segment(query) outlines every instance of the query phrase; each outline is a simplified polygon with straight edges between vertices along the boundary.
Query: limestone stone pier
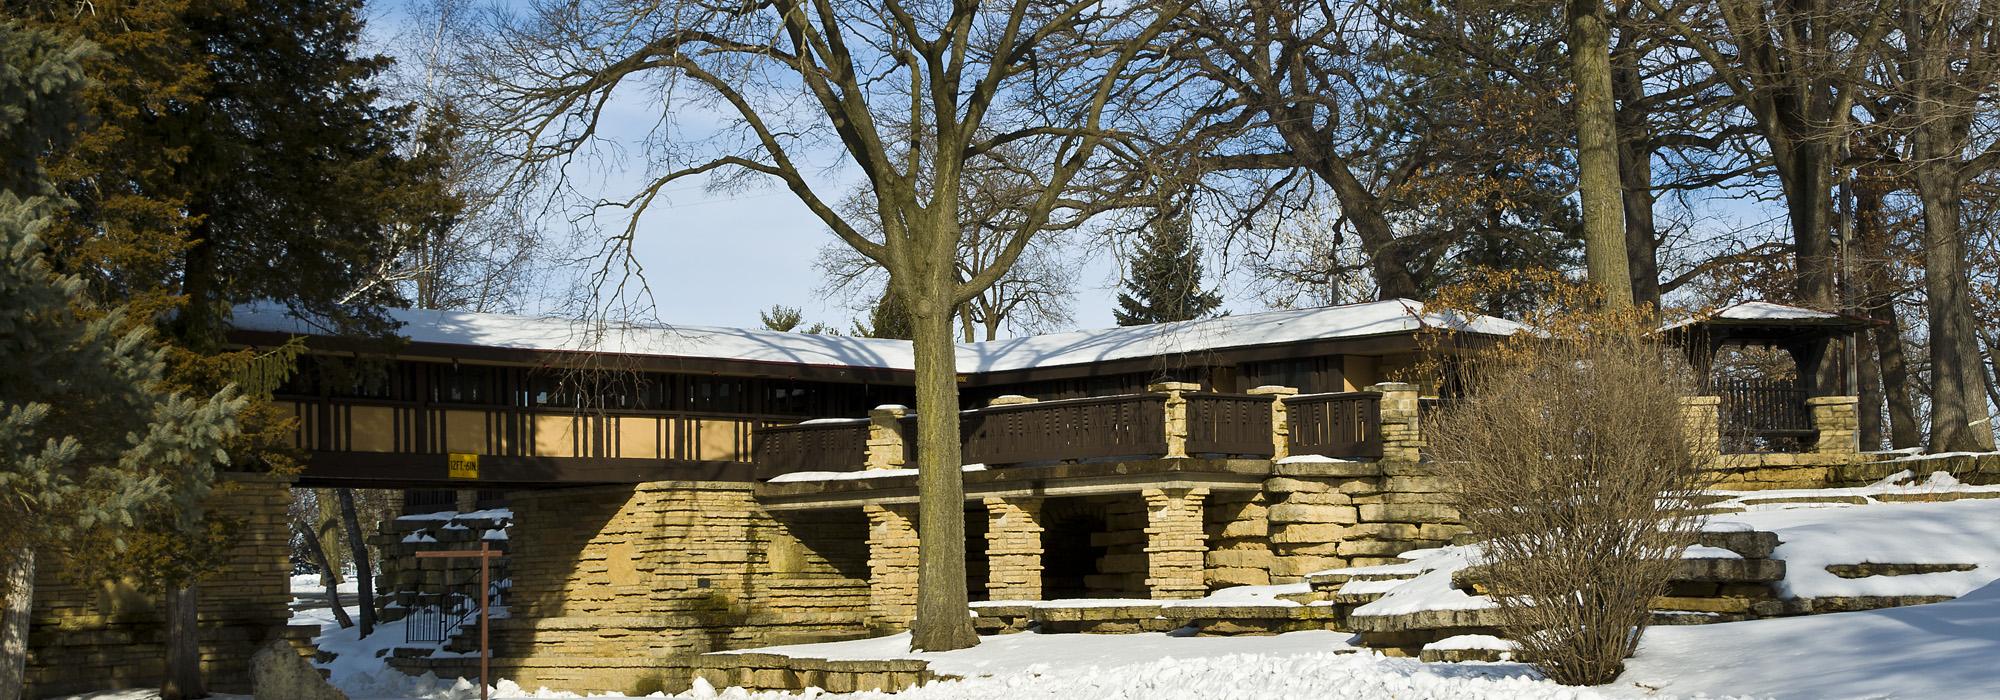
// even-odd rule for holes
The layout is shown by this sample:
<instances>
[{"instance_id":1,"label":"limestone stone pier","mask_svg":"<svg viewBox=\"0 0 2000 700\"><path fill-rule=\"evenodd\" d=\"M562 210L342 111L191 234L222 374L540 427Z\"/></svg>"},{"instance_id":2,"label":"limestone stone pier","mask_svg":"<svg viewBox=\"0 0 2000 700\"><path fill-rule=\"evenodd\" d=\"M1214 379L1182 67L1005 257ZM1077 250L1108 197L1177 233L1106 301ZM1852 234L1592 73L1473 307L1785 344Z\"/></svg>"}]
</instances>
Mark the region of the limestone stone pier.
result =
<instances>
[{"instance_id":1,"label":"limestone stone pier","mask_svg":"<svg viewBox=\"0 0 2000 700\"><path fill-rule=\"evenodd\" d=\"M1041 600L1043 593L1042 577L1043 563L1043 530L1040 520L1041 498L984 498L988 520L987 532L988 594L992 600Z\"/></svg>"},{"instance_id":2,"label":"limestone stone pier","mask_svg":"<svg viewBox=\"0 0 2000 700\"><path fill-rule=\"evenodd\" d=\"M871 628L900 630L908 627L915 616L919 570L919 544L915 504L890 504L863 506L869 522L868 543L869 588L870 593L869 624Z\"/></svg>"},{"instance_id":3,"label":"limestone stone pier","mask_svg":"<svg viewBox=\"0 0 2000 700\"><path fill-rule=\"evenodd\" d=\"M1144 530L1147 571L1145 582L1150 597L1154 599L1198 598L1206 595L1205 568L1206 551L1203 507L1207 488L1153 488L1142 491L1148 521Z\"/></svg>"}]
</instances>

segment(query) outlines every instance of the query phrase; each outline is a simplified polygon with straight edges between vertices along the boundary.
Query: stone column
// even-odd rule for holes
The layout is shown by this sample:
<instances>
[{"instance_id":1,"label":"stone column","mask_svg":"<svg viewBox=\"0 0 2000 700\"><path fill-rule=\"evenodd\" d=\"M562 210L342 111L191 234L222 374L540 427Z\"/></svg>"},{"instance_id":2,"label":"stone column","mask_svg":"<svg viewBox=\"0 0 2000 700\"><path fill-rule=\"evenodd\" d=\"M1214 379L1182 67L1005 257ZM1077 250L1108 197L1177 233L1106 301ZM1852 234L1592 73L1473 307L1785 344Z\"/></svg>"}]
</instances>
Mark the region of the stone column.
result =
<instances>
[{"instance_id":1,"label":"stone column","mask_svg":"<svg viewBox=\"0 0 2000 700\"><path fill-rule=\"evenodd\" d=\"M1289 436L1288 413L1284 401L1286 397L1298 395L1299 389L1274 385L1266 385L1250 389L1247 393L1254 395L1270 396L1272 400L1273 460L1280 460L1289 456Z\"/></svg>"},{"instance_id":2,"label":"stone column","mask_svg":"<svg viewBox=\"0 0 2000 700\"><path fill-rule=\"evenodd\" d=\"M898 405L884 405L871 410L868 415L870 421L866 470L905 468L906 464L906 450L901 419L911 414L909 408Z\"/></svg>"},{"instance_id":3,"label":"stone column","mask_svg":"<svg viewBox=\"0 0 2000 700\"><path fill-rule=\"evenodd\" d=\"M1814 453L1838 453L1851 454L1859 451L1858 432L1858 396L1820 396L1810 398L1806 401L1817 436L1812 448Z\"/></svg>"},{"instance_id":4,"label":"stone column","mask_svg":"<svg viewBox=\"0 0 2000 700\"><path fill-rule=\"evenodd\" d=\"M916 504L872 505L862 506L869 521L868 547L870 605L869 614L870 626L879 629L906 629L913 621L916 607L919 558L919 542L916 527Z\"/></svg>"},{"instance_id":5,"label":"stone column","mask_svg":"<svg viewBox=\"0 0 2000 700\"><path fill-rule=\"evenodd\" d=\"M1420 461L1422 448L1425 447L1420 424L1419 389L1414 383L1388 382L1369 386L1364 390L1383 394L1380 403L1380 421L1384 449L1382 461L1415 462Z\"/></svg>"},{"instance_id":6,"label":"stone column","mask_svg":"<svg viewBox=\"0 0 2000 700\"><path fill-rule=\"evenodd\" d=\"M1043 547L1040 514L1042 499L1029 497L1016 498L984 498L988 519L987 538L988 582L989 599L997 600L1042 600Z\"/></svg>"},{"instance_id":7,"label":"stone column","mask_svg":"<svg viewBox=\"0 0 2000 700\"><path fill-rule=\"evenodd\" d=\"M1175 599L1198 598L1206 595L1205 567L1206 551L1203 510L1207 489L1203 488L1153 489L1142 491L1147 510L1146 542L1147 572L1145 584L1152 599Z\"/></svg>"},{"instance_id":8,"label":"stone column","mask_svg":"<svg viewBox=\"0 0 2000 700\"><path fill-rule=\"evenodd\" d=\"M1688 396L1681 399L1684 435L1689 450L1705 462L1711 463L1720 456L1720 425L1719 408L1721 396Z\"/></svg>"},{"instance_id":9,"label":"stone column","mask_svg":"<svg viewBox=\"0 0 2000 700\"><path fill-rule=\"evenodd\" d=\"M1167 445L1166 458L1188 458L1186 447L1188 435L1187 401L1182 393L1200 390L1200 384L1185 382L1161 382L1147 385L1146 390L1153 393L1167 393L1165 409L1165 430Z\"/></svg>"}]
</instances>

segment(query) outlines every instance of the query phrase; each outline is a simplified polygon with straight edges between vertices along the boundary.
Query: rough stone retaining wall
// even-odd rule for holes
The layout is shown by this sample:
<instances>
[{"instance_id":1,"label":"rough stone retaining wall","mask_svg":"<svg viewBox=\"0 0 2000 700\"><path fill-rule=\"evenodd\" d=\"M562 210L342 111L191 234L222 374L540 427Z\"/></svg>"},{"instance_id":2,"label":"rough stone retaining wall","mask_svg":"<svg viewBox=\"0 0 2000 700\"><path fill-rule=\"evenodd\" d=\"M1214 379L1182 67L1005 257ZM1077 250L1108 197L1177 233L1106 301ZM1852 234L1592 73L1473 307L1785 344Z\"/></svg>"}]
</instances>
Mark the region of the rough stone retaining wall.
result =
<instances>
[{"instance_id":1,"label":"rough stone retaining wall","mask_svg":"<svg viewBox=\"0 0 2000 700\"><path fill-rule=\"evenodd\" d=\"M1867 486L1904 470L1915 471L1919 476L1935 472L1947 472L1962 483L1985 485L2000 484L2000 453L1956 454L1931 457L1905 458L1895 453L1834 453L1769 453L1720 455L1714 474L1718 480L1712 489L1733 491L1838 488Z\"/></svg>"},{"instance_id":2,"label":"rough stone retaining wall","mask_svg":"<svg viewBox=\"0 0 2000 700\"><path fill-rule=\"evenodd\" d=\"M382 552L376 576L375 598L379 621L400 620L416 604L421 593L433 600L448 589L470 593L477 588L480 572L477 560L419 559L414 555L420 551L478 550L487 532L507 533L513 519L502 511L469 513L446 518L408 516L382 521L369 541ZM503 556L492 559L490 572L493 582L509 578L509 559ZM491 549L507 552L511 541L503 538L484 539Z\"/></svg>"},{"instance_id":3,"label":"rough stone retaining wall","mask_svg":"<svg viewBox=\"0 0 2000 700\"><path fill-rule=\"evenodd\" d=\"M654 482L631 487L604 487L510 494L517 525L513 534L511 618L494 622L495 674L523 683L575 690L645 692L658 688L667 658L709 651L854 637L865 633L870 608L868 522L857 509L771 515L756 506L749 485L714 482Z\"/></svg>"},{"instance_id":4,"label":"rough stone retaining wall","mask_svg":"<svg viewBox=\"0 0 2000 700\"><path fill-rule=\"evenodd\" d=\"M249 658L275 634L303 647L317 629L288 629L289 575L287 509L291 502L288 478L269 475L229 474L207 507L242 518L242 526L223 566L200 584L199 618L202 666L212 691L248 693ZM156 686L164 673L165 625L159 601L127 581L85 587L60 576L65 564L57 557L46 554L39 557L27 663L28 698L54 696L111 688Z\"/></svg>"}]
</instances>

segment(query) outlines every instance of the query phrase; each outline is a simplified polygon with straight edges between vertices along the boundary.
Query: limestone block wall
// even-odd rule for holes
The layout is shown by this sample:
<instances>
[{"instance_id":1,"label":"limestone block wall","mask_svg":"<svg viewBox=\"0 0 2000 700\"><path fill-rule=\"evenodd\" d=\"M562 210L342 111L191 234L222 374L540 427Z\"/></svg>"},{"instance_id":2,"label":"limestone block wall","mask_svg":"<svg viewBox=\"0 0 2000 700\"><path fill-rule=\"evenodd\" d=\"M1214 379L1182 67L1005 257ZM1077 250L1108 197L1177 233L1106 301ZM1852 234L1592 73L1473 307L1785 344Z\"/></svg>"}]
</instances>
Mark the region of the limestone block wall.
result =
<instances>
[{"instance_id":1,"label":"limestone block wall","mask_svg":"<svg viewBox=\"0 0 2000 700\"><path fill-rule=\"evenodd\" d=\"M656 482L630 486L510 493L516 521L512 545L512 617L494 624L495 673L526 685L543 684L575 690L649 692L663 687L658 658L671 655L865 635L872 605L868 586L870 522L858 509L772 514L758 507L747 484L712 482Z\"/></svg>"},{"instance_id":2,"label":"limestone block wall","mask_svg":"<svg viewBox=\"0 0 2000 700\"><path fill-rule=\"evenodd\" d=\"M1274 583L1298 582L1307 574L1334 568L1391 563L1404 551L1445 545L1465 531L1450 504L1444 480L1436 475L1432 463L1386 462L1296 462L1275 464L1273 477L1264 482L1271 553L1270 581Z\"/></svg>"},{"instance_id":3,"label":"limestone block wall","mask_svg":"<svg viewBox=\"0 0 2000 700\"><path fill-rule=\"evenodd\" d=\"M157 686L163 674L165 646L163 608L157 597L144 593L131 581L82 586L61 575L65 565L59 556L43 552L39 557L27 663L28 698L58 696L97 689ZM288 521L290 478L261 474L227 475L207 507L241 518L241 526L221 568L200 583L201 664L212 691L248 693L248 660L258 647L276 634L301 642L310 638L313 630L287 630L289 594Z\"/></svg>"},{"instance_id":4,"label":"limestone block wall","mask_svg":"<svg viewBox=\"0 0 2000 700\"><path fill-rule=\"evenodd\" d=\"M1103 547L1105 551L1097 562L1096 575L1086 576L1087 597L1144 597L1147 590L1148 565L1145 531L1148 523L1146 503L1135 495L1091 497L1086 501L1103 512L1105 531L1091 534L1092 546Z\"/></svg>"},{"instance_id":5,"label":"limestone block wall","mask_svg":"<svg viewBox=\"0 0 2000 700\"><path fill-rule=\"evenodd\" d=\"M1210 493L1204 516L1204 525L1207 542L1205 575L1210 588L1244 585L1266 585L1272 582L1272 570L1275 560L1269 536L1271 529L1267 495L1260 491L1223 491Z\"/></svg>"}]
</instances>

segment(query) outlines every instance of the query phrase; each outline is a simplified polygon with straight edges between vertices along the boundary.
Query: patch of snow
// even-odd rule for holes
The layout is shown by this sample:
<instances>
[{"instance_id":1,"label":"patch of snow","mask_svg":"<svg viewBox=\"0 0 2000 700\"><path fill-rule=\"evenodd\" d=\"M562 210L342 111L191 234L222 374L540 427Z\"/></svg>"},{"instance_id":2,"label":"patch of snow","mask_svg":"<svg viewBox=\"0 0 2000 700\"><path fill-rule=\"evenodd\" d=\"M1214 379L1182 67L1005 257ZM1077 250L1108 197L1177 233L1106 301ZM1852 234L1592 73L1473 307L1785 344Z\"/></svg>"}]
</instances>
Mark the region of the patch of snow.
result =
<instances>
[{"instance_id":1,"label":"patch of snow","mask_svg":"<svg viewBox=\"0 0 2000 700\"><path fill-rule=\"evenodd\" d=\"M491 519L510 520L515 516L510 508L491 509L465 512L447 511L399 516L396 520L401 521L447 521L455 519Z\"/></svg>"},{"instance_id":2,"label":"patch of snow","mask_svg":"<svg viewBox=\"0 0 2000 700\"><path fill-rule=\"evenodd\" d=\"M508 532L503 529L489 529L482 534L481 539L488 541L506 541L509 539Z\"/></svg>"},{"instance_id":3,"label":"patch of snow","mask_svg":"<svg viewBox=\"0 0 2000 700\"><path fill-rule=\"evenodd\" d=\"M841 472L823 471L805 471L783 474L767 480L768 483L785 483L831 481L875 479L918 475L920 470L913 468L879 469ZM986 471L988 465L976 463L961 465L961 472Z\"/></svg>"},{"instance_id":4,"label":"patch of snow","mask_svg":"<svg viewBox=\"0 0 2000 700\"><path fill-rule=\"evenodd\" d=\"M1452 586L1453 573L1472 564L1477 555L1474 546L1454 546L1431 550L1429 555L1417 560L1424 572L1387 590L1381 597L1354 610L1354 616L1386 616L1406 614L1429 610L1473 610L1497 607L1497 603L1487 597L1469 594Z\"/></svg>"},{"instance_id":5,"label":"patch of snow","mask_svg":"<svg viewBox=\"0 0 2000 700\"><path fill-rule=\"evenodd\" d=\"M1276 464L1298 464L1321 463L1348 463L1356 461L1314 454L1303 454L1301 455L1293 455L1277 460Z\"/></svg>"},{"instance_id":6,"label":"patch of snow","mask_svg":"<svg viewBox=\"0 0 2000 700\"><path fill-rule=\"evenodd\" d=\"M409 534L401 539L401 543L411 543L415 544L430 543L437 543L436 538L424 531L417 531Z\"/></svg>"},{"instance_id":7,"label":"patch of snow","mask_svg":"<svg viewBox=\"0 0 2000 700\"><path fill-rule=\"evenodd\" d=\"M1465 634L1450 637L1424 645L1423 649L1444 651L1453 650L1486 650L1513 651L1517 646L1514 642L1490 635L1478 634Z\"/></svg>"},{"instance_id":8,"label":"patch of snow","mask_svg":"<svg viewBox=\"0 0 2000 700\"><path fill-rule=\"evenodd\" d=\"M861 424L868 423L870 419L864 418L819 418L801 421L796 425L818 425L841 424Z\"/></svg>"},{"instance_id":9,"label":"patch of snow","mask_svg":"<svg viewBox=\"0 0 2000 700\"><path fill-rule=\"evenodd\" d=\"M1130 598L1079 598L1044 601L1026 600L1006 600L972 602L972 608L1025 606L1048 609L1100 608L1111 607L1157 607L1161 608L1230 606L1237 607L1299 607L1300 603L1279 598L1283 595L1303 595L1311 592L1310 583L1298 583L1255 586L1239 586L1220 589L1202 598L1161 600Z\"/></svg>"},{"instance_id":10,"label":"patch of snow","mask_svg":"<svg viewBox=\"0 0 2000 700\"><path fill-rule=\"evenodd\" d=\"M1696 544L1688 547L1682 554L1682 558L1687 559L1742 559L1742 555L1734 551L1723 548Z\"/></svg>"},{"instance_id":11,"label":"patch of snow","mask_svg":"<svg viewBox=\"0 0 2000 700\"><path fill-rule=\"evenodd\" d=\"M1128 699L1307 698L1461 698L1476 700L1560 698L1582 700L1605 697L1592 689L1562 687L1541 679L1527 665L1508 663L1429 664L1354 650L1344 632L1310 631L1267 636L1177 637L1165 633L1109 635L1023 633L982 638L978 646L948 653L909 653L909 634L848 642L766 648L746 651L831 659L913 658L926 660L935 672L966 676L964 680L936 682L896 694L864 693L842 696L797 695L725 691L718 696L759 700L806 697L987 700L1024 698L1116 700ZM714 697L712 688L700 688L682 697Z\"/></svg>"},{"instance_id":12,"label":"patch of snow","mask_svg":"<svg viewBox=\"0 0 2000 700\"><path fill-rule=\"evenodd\" d=\"M2000 454L1995 452L1970 452L1964 451L1933 453L1921 453L1919 448L1909 448L1914 451L1905 452L1906 456L1893 460L1899 462L1921 461L1946 458L1986 456Z\"/></svg>"},{"instance_id":13,"label":"patch of snow","mask_svg":"<svg viewBox=\"0 0 2000 700\"><path fill-rule=\"evenodd\" d=\"M1714 503L1713 507L1743 508L1748 511L1835 507L1848 507L1856 504L1832 502L1857 497L1876 503L1875 497L1883 495L1910 495L1952 493L2000 493L2000 485L1985 486L1964 484L1947 472L1934 471L1919 480L1914 470L1902 470L1868 486L1812 489L1782 489L1755 491L1714 491L1730 499ZM1757 503L1772 500L1802 500L1806 502L1778 503Z\"/></svg>"},{"instance_id":14,"label":"patch of snow","mask_svg":"<svg viewBox=\"0 0 2000 700\"><path fill-rule=\"evenodd\" d=\"M289 589L294 595L303 594L319 595L324 593L325 588L321 581L319 574L295 574L289 577ZM337 591L344 595L356 593L358 584L356 577L346 574L336 586Z\"/></svg>"}]
</instances>

